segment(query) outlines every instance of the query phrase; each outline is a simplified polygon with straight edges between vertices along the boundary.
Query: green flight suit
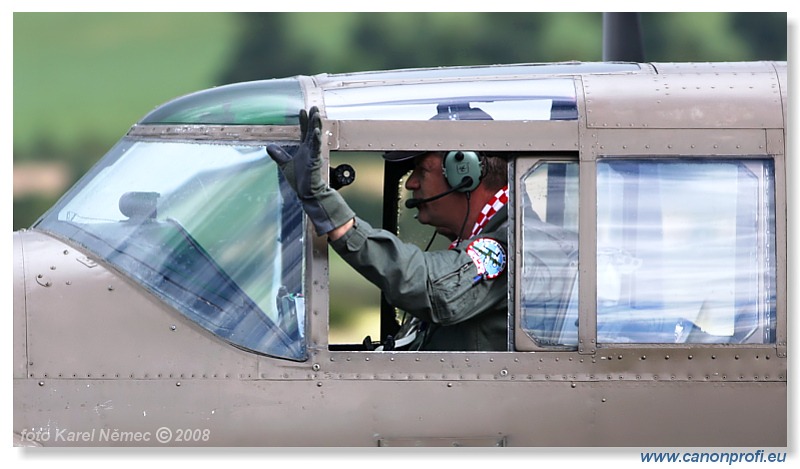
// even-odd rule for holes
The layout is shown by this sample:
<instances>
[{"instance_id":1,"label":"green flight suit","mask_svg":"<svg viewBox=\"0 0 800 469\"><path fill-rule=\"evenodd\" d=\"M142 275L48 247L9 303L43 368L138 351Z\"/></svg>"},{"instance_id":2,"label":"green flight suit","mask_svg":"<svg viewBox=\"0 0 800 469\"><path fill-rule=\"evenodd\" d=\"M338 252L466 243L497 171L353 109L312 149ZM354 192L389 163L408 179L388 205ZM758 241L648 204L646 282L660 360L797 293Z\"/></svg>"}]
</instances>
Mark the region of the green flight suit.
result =
<instances>
[{"instance_id":1,"label":"green flight suit","mask_svg":"<svg viewBox=\"0 0 800 469\"><path fill-rule=\"evenodd\" d=\"M367 279L379 287L390 304L420 319L426 324L411 349L446 351L507 351L508 310L507 259L501 274L494 279L478 278L477 266L465 250L472 240L465 240L450 250L426 252L415 245L404 243L392 233L371 227L366 221L356 218L355 226L339 239L329 242L334 250L349 264ZM491 218L477 238L490 238L496 240L507 253L507 207L504 207Z\"/></svg>"}]
</instances>

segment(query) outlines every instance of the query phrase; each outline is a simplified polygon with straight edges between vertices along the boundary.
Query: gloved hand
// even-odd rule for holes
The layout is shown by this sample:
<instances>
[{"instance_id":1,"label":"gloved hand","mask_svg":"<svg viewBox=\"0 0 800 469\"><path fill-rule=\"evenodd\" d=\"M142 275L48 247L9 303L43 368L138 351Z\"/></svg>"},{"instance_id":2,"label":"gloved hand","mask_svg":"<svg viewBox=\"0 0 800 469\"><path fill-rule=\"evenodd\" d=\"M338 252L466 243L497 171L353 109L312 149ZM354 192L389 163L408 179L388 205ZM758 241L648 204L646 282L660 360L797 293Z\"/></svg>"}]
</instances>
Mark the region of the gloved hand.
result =
<instances>
[{"instance_id":1,"label":"gloved hand","mask_svg":"<svg viewBox=\"0 0 800 469\"><path fill-rule=\"evenodd\" d=\"M323 235L353 219L355 215L338 192L331 188L322 177L320 153L321 141L321 120L318 107L312 107L308 114L304 109L300 111L301 143L294 155L290 155L281 146L274 144L268 145L267 152L278 165L287 181L299 197L305 212L314 225L318 235Z\"/></svg>"}]
</instances>

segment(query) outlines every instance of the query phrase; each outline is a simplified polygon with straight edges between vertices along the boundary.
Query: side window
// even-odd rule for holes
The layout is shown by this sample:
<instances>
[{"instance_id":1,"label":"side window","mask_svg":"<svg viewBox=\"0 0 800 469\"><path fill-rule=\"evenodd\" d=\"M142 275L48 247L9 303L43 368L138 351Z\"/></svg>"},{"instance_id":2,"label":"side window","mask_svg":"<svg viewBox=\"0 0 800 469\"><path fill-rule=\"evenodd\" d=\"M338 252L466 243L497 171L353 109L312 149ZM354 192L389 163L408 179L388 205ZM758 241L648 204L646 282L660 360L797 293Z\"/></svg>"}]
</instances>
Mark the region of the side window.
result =
<instances>
[{"instance_id":1,"label":"side window","mask_svg":"<svg viewBox=\"0 0 800 469\"><path fill-rule=\"evenodd\" d=\"M518 229L521 246L516 290L519 314L518 321L526 337L517 337L517 349L526 349L531 339L537 347L566 346L573 348L577 346L578 288L578 163L573 161L545 161L534 164L530 169L524 170L517 187Z\"/></svg>"},{"instance_id":2,"label":"side window","mask_svg":"<svg viewBox=\"0 0 800 469\"><path fill-rule=\"evenodd\" d=\"M772 160L658 160L608 158L597 162L597 343L770 343L775 341L775 307L776 289L774 175Z\"/></svg>"}]
</instances>

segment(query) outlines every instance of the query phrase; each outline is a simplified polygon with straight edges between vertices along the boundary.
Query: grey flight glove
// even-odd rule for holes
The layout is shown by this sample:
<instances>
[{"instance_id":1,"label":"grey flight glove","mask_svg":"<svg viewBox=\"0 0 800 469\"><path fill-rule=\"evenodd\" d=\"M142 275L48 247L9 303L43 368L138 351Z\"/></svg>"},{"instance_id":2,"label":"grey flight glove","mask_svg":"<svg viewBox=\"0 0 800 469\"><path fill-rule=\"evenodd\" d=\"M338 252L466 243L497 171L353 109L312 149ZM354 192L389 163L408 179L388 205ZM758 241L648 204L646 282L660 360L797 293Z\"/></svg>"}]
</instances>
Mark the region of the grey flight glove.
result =
<instances>
[{"instance_id":1,"label":"grey flight glove","mask_svg":"<svg viewBox=\"0 0 800 469\"><path fill-rule=\"evenodd\" d=\"M300 110L301 144L292 156L277 144L267 145L267 152L278 165L287 181L298 196L307 215L314 225L317 235L323 235L353 219L355 215L338 192L330 187L322 177L320 152L321 142L321 121L318 108L314 105L307 114L306 109Z\"/></svg>"}]
</instances>

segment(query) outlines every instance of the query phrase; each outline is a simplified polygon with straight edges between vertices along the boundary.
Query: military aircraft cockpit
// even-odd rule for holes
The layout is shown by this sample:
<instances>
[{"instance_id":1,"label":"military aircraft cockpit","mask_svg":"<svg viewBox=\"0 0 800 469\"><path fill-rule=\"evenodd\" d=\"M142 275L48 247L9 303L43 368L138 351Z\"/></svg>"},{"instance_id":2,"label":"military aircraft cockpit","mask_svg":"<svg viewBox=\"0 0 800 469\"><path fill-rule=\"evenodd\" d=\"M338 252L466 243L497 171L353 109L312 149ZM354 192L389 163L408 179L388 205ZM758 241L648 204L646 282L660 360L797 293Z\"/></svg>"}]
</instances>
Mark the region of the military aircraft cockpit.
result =
<instances>
[{"instance_id":1,"label":"military aircraft cockpit","mask_svg":"<svg viewBox=\"0 0 800 469\"><path fill-rule=\"evenodd\" d=\"M209 331L238 346L258 353L295 360L307 359L304 336L303 293L304 231L299 203L293 194L288 194L275 165L263 150L272 139L284 138L297 120L297 111L304 106L301 79L283 79L224 86L176 99L145 116L68 195L36 224L36 228L76 242L120 270ZM328 120L423 121L435 116L448 120L528 120L573 121L577 119L576 93L571 78L537 78L536 74L640 70L639 64L572 64L507 67L506 73L535 74L533 79L476 82L458 79L488 73L487 69L476 68L314 77L325 89L323 96ZM408 168L387 168L385 186L398 188ZM402 209L397 203L398 194L387 193L383 206L388 215ZM391 310L382 329L394 331ZM432 84L427 75L454 81ZM384 83L402 77L403 82L391 87ZM389 215L387 228L397 231ZM336 181L336 167L331 168L332 181ZM348 85L353 81L364 81L361 86ZM364 159L364 153L348 156Z\"/></svg>"}]
</instances>

